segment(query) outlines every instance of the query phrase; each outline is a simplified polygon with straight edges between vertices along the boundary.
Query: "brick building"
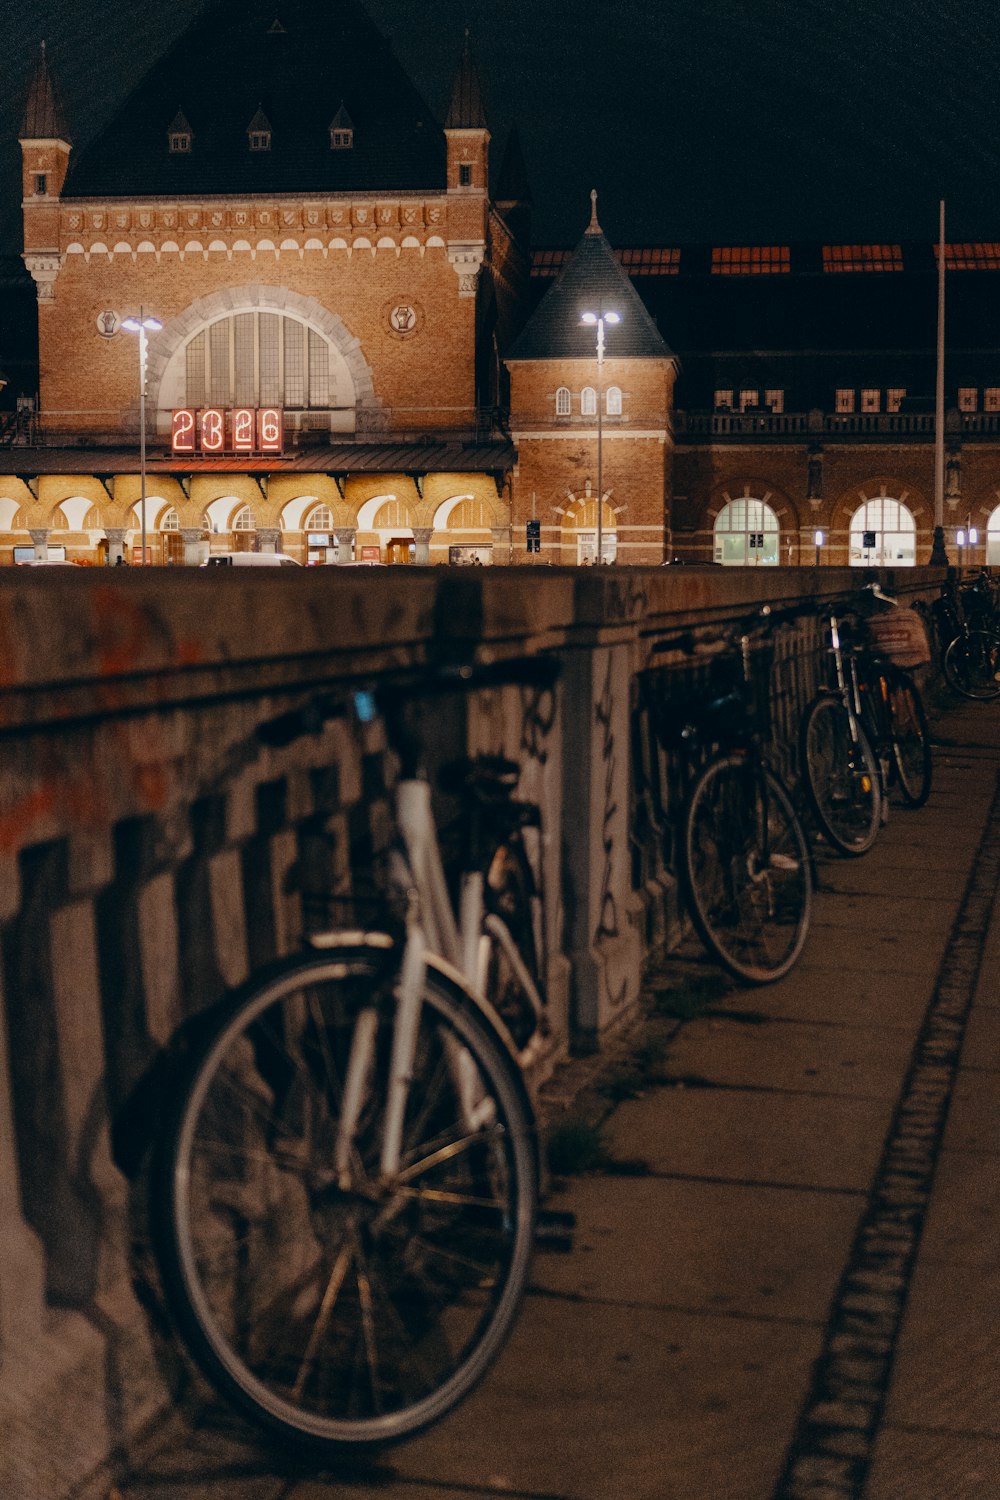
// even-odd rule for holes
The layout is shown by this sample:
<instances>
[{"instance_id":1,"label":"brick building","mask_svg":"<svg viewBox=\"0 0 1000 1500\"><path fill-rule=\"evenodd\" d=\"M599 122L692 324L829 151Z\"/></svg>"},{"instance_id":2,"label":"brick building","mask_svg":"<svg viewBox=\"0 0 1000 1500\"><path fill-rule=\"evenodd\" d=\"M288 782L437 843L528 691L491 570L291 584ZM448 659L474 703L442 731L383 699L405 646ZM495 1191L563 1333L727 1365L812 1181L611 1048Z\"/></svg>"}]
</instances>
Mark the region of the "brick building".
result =
<instances>
[{"instance_id":1,"label":"brick building","mask_svg":"<svg viewBox=\"0 0 1000 1500\"><path fill-rule=\"evenodd\" d=\"M211 551L280 549L302 562L591 562L598 552L622 564L677 559L755 565L928 561L934 526L936 256L931 245L679 246L613 250L594 214L573 251L530 250L530 198L516 137L497 161L467 38L443 126L437 123L357 0L259 0L249 8L213 8L151 72L100 137L76 155L43 51L30 82L22 134L24 260L38 297L38 399L0 400L0 561L53 552L88 562L140 556L143 532L150 562L197 563ZM949 244L945 541L976 529L963 560L1000 562L1000 245ZM140 400L140 338L125 326L141 313L161 325L146 337L145 421ZM602 357L583 312L602 319ZM529 523L538 524L539 552L526 550Z\"/></svg>"}]
</instances>

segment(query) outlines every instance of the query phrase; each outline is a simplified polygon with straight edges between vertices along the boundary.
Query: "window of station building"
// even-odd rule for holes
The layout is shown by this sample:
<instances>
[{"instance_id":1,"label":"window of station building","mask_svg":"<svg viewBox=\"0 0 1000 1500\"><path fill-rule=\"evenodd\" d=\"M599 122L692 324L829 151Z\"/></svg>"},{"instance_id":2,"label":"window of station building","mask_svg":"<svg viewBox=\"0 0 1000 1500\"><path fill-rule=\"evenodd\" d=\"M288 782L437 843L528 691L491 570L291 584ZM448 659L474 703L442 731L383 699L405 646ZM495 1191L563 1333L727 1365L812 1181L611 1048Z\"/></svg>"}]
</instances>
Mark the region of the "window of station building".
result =
<instances>
[{"instance_id":1,"label":"window of station building","mask_svg":"<svg viewBox=\"0 0 1000 1500\"><path fill-rule=\"evenodd\" d=\"M331 510L325 505L318 505L311 510L306 519L304 528L307 533L319 533L328 534L333 531L333 518Z\"/></svg>"},{"instance_id":2,"label":"window of station building","mask_svg":"<svg viewBox=\"0 0 1000 1500\"><path fill-rule=\"evenodd\" d=\"M555 410L557 416L569 416L571 412L571 397L569 389L565 387L561 387L557 389L555 400Z\"/></svg>"},{"instance_id":3,"label":"window of station building","mask_svg":"<svg viewBox=\"0 0 1000 1500\"><path fill-rule=\"evenodd\" d=\"M990 567L1000 567L1000 506L997 506L988 518L986 530L986 549L985 564Z\"/></svg>"},{"instance_id":4,"label":"window of station building","mask_svg":"<svg viewBox=\"0 0 1000 1500\"><path fill-rule=\"evenodd\" d=\"M196 407L208 404L220 406L280 406L287 409L328 408L331 398L330 347L321 335L289 315L259 311L236 313L220 319L198 332L185 348L185 405Z\"/></svg>"},{"instance_id":5,"label":"window of station building","mask_svg":"<svg viewBox=\"0 0 1000 1500\"><path fill-rule=\"evenodd\" d=\"M740 246L736 247L714 247L712 251L711 272L717 275L744 275L786 273L790 272L790 246Z\"/></svg>"},{"instance_id":6,"label":"window of station building","mask_svg":"<svg viewBox=\"0 0 1000 1500\"><path fill-rule=\"evenodd\" d=\"M339 150L353 149L354 133L352 128L330 128L330 149Z\"/></svg>"},{"instance_id":7,"label":"window of station building","mask_svg":"<svg viewBox=\"0 0 1000 1500\"><path fill-rule=\"evenodd\" d=\"M780 529L776 512L764 501L747 495L728 502L719 513L714 526L714 560L725 565L738 566L777 565L779 561L780 541Z\"/></svg>"},{"instance_id":8,"label":"window of station building","mask_svg":"<svg viewBox=\"0 0 1000 1500\"><path fill-rule=\"evenodd\" d=\"M231 523L231 531L251 531L257 529L254 514L249 506L243 506L236 514Z\"/></svg>"},{"instance_id":9,"label":"window of station building","mask_svg":"<svg viewBox=\"0 0 1000 1500\"><path fill-rule=\"evenodd\" d=\"M597 412L597 408L596 391L590 387L585 387L581 392L581 415L588 416L596 416Z\"/></svg>"},{"instance_id":10,"label":"window of station building","mask_svg":"<svg viewBox=\"0 0 1000 1500\"><path fill-rule=\"evenodd\" d=\"M34 191L37 196L47 196L47 173L36 173L34 177Z\"/></svg>"},{"instance_id":11,"label":"window of station building","mask_svg":"<svg viewBox=\"0 0 1000 1500\"><path fill-rule=\"evenodd\" d=\"M994 388L986 387L983 392L983 408L984 412L996 412L1000 411L1000 388Z\"/></svg>"},{"instance_id":12,"label":"window of station building","mask_svg":"<svg viewBox=\"0 0 1000 1500\"><path fill-rule=\"evenodd\" d=\"M714 393L714 407L716 411L732 411L734 403L734 389L716 389Z\"/></svg>"},{"instance_id":13,"label":"window of station building","mask_svg":"<svg viewBox=\"0 0 1000 1500\"><path fill-rule=\"evenodd\" d=\"M180 527L179 517L176 509L172 508L165 513L160 522L159 527L160 531L178 531Z\"/></svg>"},{"instance_id":14,"label":"window of station building","mask_svg":"<svg viewBox=\"0 0 1000 1500\"><path fill-rule=\"evenodd\" d=\"M739 403L741 411L745 411L750 407L757 407L759 403L759 391L755 388L741 388L739 395Z\"/></svg>"},{"instance_id":15,"label":"window of station building","mask_svg":"<svg viewBox=\"0 0 1000 1500\"><path fill-rule=\"evenodd\" d=\"M784 412L784 407L785 395L784 390L778 389L769 389L765 391L765 404L774 414L780 414Z\"/></svg>"},{"instance_id":16,"label":"window of station building","mask_svg":"<svg viewBox=\"0 0 1000 1500\"><path fill-rule=\"evenodd\" d=\"M1000 243L992 242L962 242L945 245L945 270L1000 270ZM939 247L935 244L934 249L935 259L939 259Z\"/></svg>"},{"instance_id":17,"label":"window of station building","mask_svg":"<svg viewBox=\"0 0 1000 1500\"><path fill-rule=\"evenodd\" d=\"M850 544L849 561L852 566L914 566L916 561L916 527L913 515L901 501L883 495L864 502L853 515L850 525Z\"/></svg>"},{"instance_id":18,"label":"window of station building","mask_svg":"<svg viewBox=\"0 0 1000 1500\"><path fill-rule=\"evenodd\" d=\"M168 139L168 149L171 154L182 154L191 152L192 138L190 132L180 131L172 131Z\"/></svg>"},{"instance_id":19,"label":"window of station building","mask_svg":"<svg viewBox=\"0 0 1000 1500\"><path fill-rule=\"evenodd\" d=\"M459 163L459 185L464 187L471 186L472 182L472 168L471 164L465 163Z\"/></svg>"},{"instance_id":20,"label":"window of station building","mask_svg":"<svg viewBox=\"0 0 1000 1500\"><path fill-rule=\"evenodd\" d=\"M902 402L906 396L906 388L888 388L886 392L886 411L890 413L899 413Z\"/></svg>"},{"instance_id":21,"label":"window of station building","mask_svg":"<svg viewBox=\"0 0 1000 1500\"><path fill-rule=\"evenodd\" d=\"M271 150L272 140L272 131L270 122L262 110L258 109L247 128L249 148L251 152L267 152Z\"/></svg>"},{"instance_id":22,"label":"window of station building","mask_svg":"<svg viewBox=\"0 0 1000 1500\"><path fill-rule=\"evenodd\" d=\"M978 388L959 388L958 393L958 409L962 412L973 413L977 411L978 405Z\"/></svg>"},{"instance_id":23,"label":"window of station building","mask_svg":"<svg viewBox=\"0 0 1000 1500\"><path fill-rule=\"evenodd\" d=\"M902 247L898 244L823 245L822 250L823 271L831 273L850 272L894 272L903 270Z\"/></svg>"},{"instance_id":24,"label":"window of station building","mask_svg":"<svg viewBox=\"0 0 1000 1500\"><path fill-rule=\"evenodd\" d=\"M606 395L606 415L622 415L622 394L621 389L616 386L612 386L608 388Z\"/></svg>"},{"instance_id":25,"label":"window of station building","mask_svg":"<svg viewBox=\"0 0 1000 1500\"><path fill-rule=\"evenodd\" d=\"M879 413L881 405L881 390L874 388L863 388L861 392L861 413Z\"/></svg>"},{"instance_id":26,"label":"window of station building","mask_svg":"<svg viewBox=\"0 0 1000 1500\"><path fill-rule=\"evenodd\" d=\"M854 413L856 395L855 390L846 388L838 388L835 393L835 411L840 414Z\"/></svg>"}]
</instances>

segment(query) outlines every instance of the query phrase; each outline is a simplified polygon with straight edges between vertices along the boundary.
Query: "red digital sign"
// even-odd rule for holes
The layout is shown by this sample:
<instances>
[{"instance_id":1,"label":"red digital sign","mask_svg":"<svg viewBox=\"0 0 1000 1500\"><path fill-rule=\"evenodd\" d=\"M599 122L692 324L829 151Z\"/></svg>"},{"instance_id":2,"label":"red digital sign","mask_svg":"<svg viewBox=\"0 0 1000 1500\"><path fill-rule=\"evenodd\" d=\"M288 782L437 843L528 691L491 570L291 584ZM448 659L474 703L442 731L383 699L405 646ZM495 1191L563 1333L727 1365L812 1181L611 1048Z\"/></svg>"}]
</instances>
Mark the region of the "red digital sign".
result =
<instances>
[{"instance_id":1,"label":"red digital sign","mask_svg":"<svg viewBox=\"0 0 1000 1500\"><path fill-rule=\"evenodd\" d=\"M173 410L171 428L171 450L173 454L214 456L229 453L238 455L261 454L281 454L283 450L283 412L281 408L271 407L260 408L244 407L234 408L207 407L203 408L181 408Z\"/></svg>"}]
</instances>

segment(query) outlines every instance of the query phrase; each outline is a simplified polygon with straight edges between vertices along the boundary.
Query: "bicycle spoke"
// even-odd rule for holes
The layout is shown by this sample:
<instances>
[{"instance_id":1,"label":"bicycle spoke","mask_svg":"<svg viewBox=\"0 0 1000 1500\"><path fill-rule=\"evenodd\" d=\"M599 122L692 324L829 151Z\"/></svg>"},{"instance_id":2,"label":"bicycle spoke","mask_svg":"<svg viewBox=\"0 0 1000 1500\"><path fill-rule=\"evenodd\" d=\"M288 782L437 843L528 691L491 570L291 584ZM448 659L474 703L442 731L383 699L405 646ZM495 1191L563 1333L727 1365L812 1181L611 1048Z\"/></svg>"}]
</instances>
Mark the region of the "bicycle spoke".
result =
<instances>
[{"instance_id":1,"label":"bicycle spoke","mask_svg":"<svg viewBox=\"0 0 1000 1500\"><path fill-rule=\"evenodd\" d=\"M296 1379L292 1387L292 1394L297 1400L301 1397L318 1349L326 1334L335 1305L354 1254L354 1246L345 1243L333 1267Z\"/></svg>"}]
</instances>

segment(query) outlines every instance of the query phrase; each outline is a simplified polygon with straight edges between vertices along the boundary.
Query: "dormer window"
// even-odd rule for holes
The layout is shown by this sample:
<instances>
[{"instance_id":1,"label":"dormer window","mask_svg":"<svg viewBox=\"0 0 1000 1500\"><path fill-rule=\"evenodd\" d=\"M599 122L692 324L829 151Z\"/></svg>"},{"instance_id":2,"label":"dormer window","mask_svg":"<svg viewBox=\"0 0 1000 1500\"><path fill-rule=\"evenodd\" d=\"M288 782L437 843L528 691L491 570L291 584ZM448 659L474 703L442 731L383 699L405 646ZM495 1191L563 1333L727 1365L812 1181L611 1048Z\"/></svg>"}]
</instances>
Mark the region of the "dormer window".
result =
<instances>
[{"instance_id":1,"label":"dormer window","mask_svg":"<svg viewBox=\"0 0 1000 1500\"><path fill-rule=\"evenodd\" d=\"M272 145L272 132L271 125L263 110L259 108L247 128L249 147L251 152L270 152Z\"/></svg>"},{"instance_id":2,"label":"dormer window","mask_svg":"<svg viewBox=\"0 0 1000 1500\"><path fill-rule=\"evenodd\" d=\"M354 132L353 123L343 103L342 102L329 126L330 144L331 150L349 150L353 148L354 138Z\"/></svg>"},{"instance_id":3,"label":"dormer window","mask_svg":"<svg viewBox=\"0 0 1000 1500\"><path fill-rule=\"evenodd\" d=\"M186 154L192 151L193 131L182 111L178 112L168 129L168 149L171 154Z\"/></svg>"}]
</instances>

